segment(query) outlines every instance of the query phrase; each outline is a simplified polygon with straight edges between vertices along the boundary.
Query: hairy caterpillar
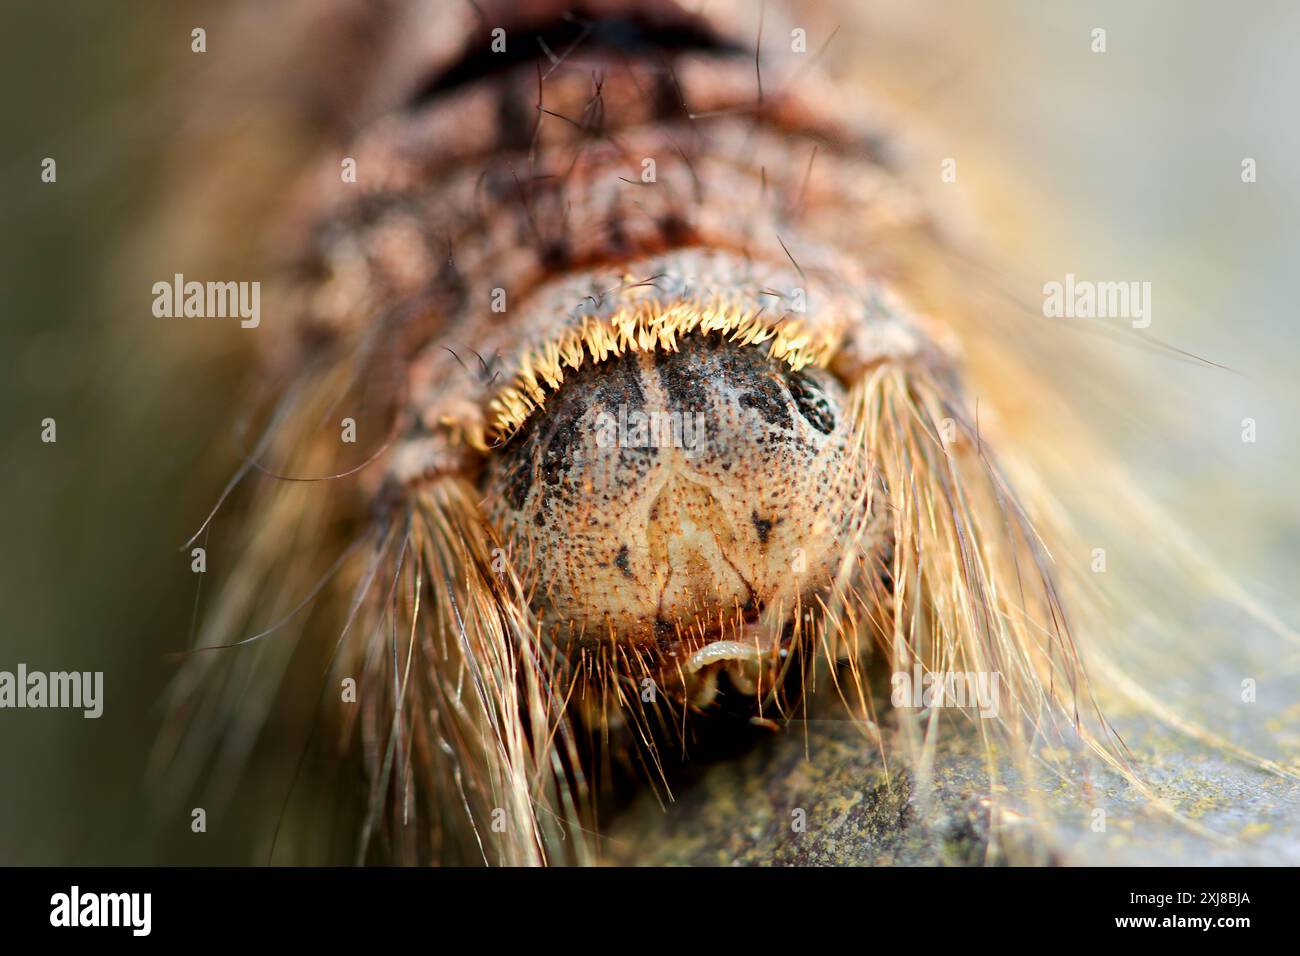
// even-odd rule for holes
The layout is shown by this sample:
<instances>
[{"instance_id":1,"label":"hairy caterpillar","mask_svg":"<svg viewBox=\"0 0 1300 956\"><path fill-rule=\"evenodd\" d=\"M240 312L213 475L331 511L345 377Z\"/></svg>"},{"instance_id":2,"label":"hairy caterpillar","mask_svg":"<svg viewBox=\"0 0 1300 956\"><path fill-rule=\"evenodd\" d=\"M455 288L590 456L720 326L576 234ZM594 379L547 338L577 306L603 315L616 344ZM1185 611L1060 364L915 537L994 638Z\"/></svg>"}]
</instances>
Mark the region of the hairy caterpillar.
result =
<instances>
[{"instance_id":1,"label":"hairy caterpillar","mask_svg":"<svg viewBox=\"0 0 1300 956\"><path fill-rule=\"evenodd\" d=\"M357 699L333 707L345 738L359 744L370 785L360 858L517 864L600 860L600 802L628 766L661 789L727 709L754 726L793 724L825 703L860 730L864 745L905 754L922 776L937 744L941 707L897 715L897 735L882 733L888 710L870 673L998 675L994 699L963 707L991 764L1000 751L1029 767L1035 740L1066 735L1122 769L1126 758L1096 709L1073 639L1084 600L1067 560L1071 529L1008 436L1021 427L970 401L964 382L973 338L996 341L1009 383L1041 376L969 293L976 273L944 237L943 221L905 179L897 133L868 102L846 111L807 57L792 56L779 10L713 2L699 13L674 5L448 4L395 11L383 38L410 68L375 85L390 111L368 123L304 185L275 323L267 317L263 435L242 471L253 478L240 559L205 629L207 651L193 655L177 685L176 742L191 760L218 746L220 775L234 773L290 663L293 631L325 649L328 691L352 677ZM253 627L256 656L228 650ZM669 428L626 429L629 413ZM340 438L343 419L363 438Z\"/></svg>"}]
</instances>

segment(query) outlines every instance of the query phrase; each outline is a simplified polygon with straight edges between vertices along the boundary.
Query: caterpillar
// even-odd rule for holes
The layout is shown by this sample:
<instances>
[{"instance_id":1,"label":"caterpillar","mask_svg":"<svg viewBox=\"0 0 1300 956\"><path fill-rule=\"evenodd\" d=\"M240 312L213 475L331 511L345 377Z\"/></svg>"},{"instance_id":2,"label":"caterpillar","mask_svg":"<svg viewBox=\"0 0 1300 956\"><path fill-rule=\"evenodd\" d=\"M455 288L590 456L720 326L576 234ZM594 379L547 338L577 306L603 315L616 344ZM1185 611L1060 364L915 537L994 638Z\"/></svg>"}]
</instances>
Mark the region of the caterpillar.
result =
<instances>
[{"instance_id":1,"label":"caterpillar","mask_svg":"<svg viewBox=\"0 0 1300 956\"><path fill-rule=\"evenodd\" d=\"M1107 721L1090 674L1122 679L1093 633L1103 626L1076 557L1087 552L1034 462L1033 427L1082 456L1091 446L1051 391L1031 338L1012 332L982 272L923 189L910 180L907 139L883 105L837 92L778 5L477 0L350 12L350 56L375 71L351 98L347 141L315 161L275 219L281 260L258 333L258 393L249 400L254 441L228 489L241 498L235 562L175 683L159 760L176 779L229 787L307 648L321 690L305 709L361 762L365 788L354 857L361 862L515 865L592 864L618 857L601 832L631 785L671 801L680 773L710 751L835 721L892 768L884 788L925 791L952 726L968 734L996 797L1006 779L1077 778L1076 760L1093 761L1163 808ZM1040 840L1017 846L1001 809L975 859L1043 860ZM1197 734L1278 775L1291 771L1197 729ZM971 374L995 384L972 399ZM1043 395L1037 410L1014 398Z\"/></svg>"}]
</instances>

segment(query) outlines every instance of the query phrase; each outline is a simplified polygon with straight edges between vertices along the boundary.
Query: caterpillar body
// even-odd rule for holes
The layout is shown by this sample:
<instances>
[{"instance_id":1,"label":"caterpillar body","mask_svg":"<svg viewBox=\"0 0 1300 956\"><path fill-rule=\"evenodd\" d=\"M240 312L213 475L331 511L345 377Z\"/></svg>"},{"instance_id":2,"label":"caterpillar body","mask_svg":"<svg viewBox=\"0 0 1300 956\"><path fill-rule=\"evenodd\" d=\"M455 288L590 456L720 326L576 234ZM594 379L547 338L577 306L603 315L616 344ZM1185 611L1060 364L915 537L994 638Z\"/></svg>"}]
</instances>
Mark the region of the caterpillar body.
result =
<instances>
[{"instance_id":1,"label":"caterpillar body","mask_svg":"<svg viewBox=\"0 0 1300 956\"><path fill-rule=\"evenodd\" d=\"M631 777L671 798L675 772L718 737L794 732L810 715L843 721L911 778L923 780L947 713L971 729L990 770L1008 758L1027 768L1041 741L1067 739L1127 775L1125 751L1097 709L1075 639L1083 594L1068 556L1081 551L995 404L975 405L965 384L972 356L998 352L1010 394L1043 377L969 291L978 275L908 171L907 150L883 107L834 89L777 5L590 2L478 2L387 6L382 28L350 50L375 69L345 143L319 160L279 217L280 278L259 330L263 393L252 403L261 436L245 462L239 557L176 684L164 763L234 776L291 669L296 638L326 670L315 718L361 759L367 786L357 860L508 865L600 863L607 810Z\"/></svg>"}]
</instances>

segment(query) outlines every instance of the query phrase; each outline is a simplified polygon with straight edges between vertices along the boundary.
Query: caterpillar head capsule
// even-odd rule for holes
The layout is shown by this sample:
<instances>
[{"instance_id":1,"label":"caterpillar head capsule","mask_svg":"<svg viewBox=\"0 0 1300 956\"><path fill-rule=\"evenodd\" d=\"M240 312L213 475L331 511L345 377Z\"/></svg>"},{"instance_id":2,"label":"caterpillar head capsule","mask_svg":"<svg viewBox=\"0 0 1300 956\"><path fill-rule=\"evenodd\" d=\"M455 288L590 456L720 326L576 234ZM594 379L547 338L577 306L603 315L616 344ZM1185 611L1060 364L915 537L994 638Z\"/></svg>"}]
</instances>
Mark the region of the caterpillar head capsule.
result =
<instances>
[{"instance_id":1,"label":"caterpillar head capsule","mask_svg":"<svg viewBox=\"0 0 1300 956\"><path fill-rule=\"evenodd\" d=\"M707 699L713 671L725 668L740 687L749 690L764 661L779 661L782 630L792 616L833 578L861 504L854 496L843 390L830 374L816 367L795 371L761 345L740 345L714 333L681 339L676 350L632 351L577 371L495 458L488 499L496 503L496 521L529 566L545 622L580 643L619 642L665 652Z\"/></svg>"}]
</instances>

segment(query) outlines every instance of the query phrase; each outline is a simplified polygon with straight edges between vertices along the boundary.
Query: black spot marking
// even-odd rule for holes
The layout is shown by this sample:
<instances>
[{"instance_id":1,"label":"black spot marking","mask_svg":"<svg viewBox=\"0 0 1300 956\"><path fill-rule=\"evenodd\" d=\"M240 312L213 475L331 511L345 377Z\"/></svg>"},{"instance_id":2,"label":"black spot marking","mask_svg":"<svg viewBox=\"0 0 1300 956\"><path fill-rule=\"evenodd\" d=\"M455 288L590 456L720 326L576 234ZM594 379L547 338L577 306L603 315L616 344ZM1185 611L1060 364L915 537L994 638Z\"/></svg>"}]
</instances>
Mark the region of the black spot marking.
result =
<instances>
[{"instance_id":1,"label":"black spot marking","mask_svg":"<svg viewBox=\"0 0 1300 956\"><path fill-rule=\"evenodd\" d=\"M519 511L523 509L527 496L532 484L532 476L529 464L526 460L517 463L508 471L506 479L506 490L507 498L514 510Z\"/></svg>"},{"instance_id":2,"label":"black spot marking","mask_svg":"<svg viewBox=\"0 0 1300 956\"><path fill-rule=\"evenodd\" d=\"M522 511L535 478L533 463L536 452L537 436L537 418L531 418L515 433L502 453L500 469L504 479L506 497L515 511Z\"/></svg>"},{"instance_id":3,"label":"black spot marking","mask_svg":"<svg viewBox=\"0 0 1300 956\"><path fill-rule=\"evenodd\" d=\"M672 623L661 618L657 618L654 624L654 633L657 641L661 647L666 645L674 641L676 637L676 628Z\"/></svg>"},{"instance_id":4,"label":"black spot marking","mask_svg":"<svg viewBox=\"0 0 1300 956\"><path fill-rule=\"evenodd\" d=\"M791 419L784 403L774 399L767 390L747 392L740 397L740 404L744 407L753 409L769 424L776 425L788 429L791 424Z\"/></svg>"},{"instance_id":5,"label":"black spot marking","mask_svg":"<svg viewBox=\"0 0 1300 956\"><path fill-rule=\"evenodd\" d=\"M553 486L559 484L565 472L572 464L572 450L578 438L578 424L581 417L581 409L569 409L558 411L553 427L547 437L540 458L540 468L543 479L547 484Z\"/></svg>"},{"instance_id":6,"label":"black spot marking","mask_svg":"<svg viewBox=\"0 0 1300 956\"><path fill-rule=\"evenodd\" d=\"M628 352L601 365L595 382L585 386L592 390L587 393L591 404L602 406L611 414L617 415L619 405L625 405L628 412L639 411L645 407L645 397L641 384L637 357L634 353Z\"/></svg>"},{"instance_id":7,"label":"black spot marking","mask_svg":"<svg viewBox=\"0 0 1300 956\"><path fill-rule=\"evenodd\" d=\"M708 406L707 370L697 356L704 349L699 342L681 343L678 353L659 351L654 352L654 362L661 386L667 398L671 410L681 413L703 412Z\"/></svg>"},{"instance_id":8,"label":"black spot marking","mask_svg":"<svg viewBox=\"0 0 1300 956\"><path fill-rule=\"evenodd\" d=\"M572 256L572 251L570 243L566 236L545 242L539 253L539 260L544 268L551 270L560 270L564 268L570 263Z\"/></svg>"},{"instance_id":9,"label":"black spot marking","mask_svg":"<svg viewBox=\"0 0 1300 956\"><path fill-rule=\"evenodd\" d=\"M655 117L660 120L677 120L687 115L687 111L682 101L675 76L668 70L661 70L656 76L653 94L654 110Z\"/></svg>"},{"instance_id":10,"label":"black spot marking","mask_svg":"<svg viewBox=\"0 0 1300 956\"><path fill-rule=\"evenodd\" d=\"M630 568L629 559L629 547L625 544L622 545L615 558L615 563L622 573L630 580L633 576Z\"/></svg>"},{"instance_id":11,"label":"black spot marking","mask_svg":"<svg viewBox=\"0 0 1300 956\"><path fill-rule=\"evenodd\" d=\"M751 512L751 520L755 528L761 543L766 544L773 524L771 520L760 518L756 512Z\"/></svg>"},{"instance_id":12,"label":"black spot marking","mask_svg":"<svg viewBox=\"0 0 1300 956\"><path fill-rule=\"evenodd\" d=\"M773 369L773 361L761 349L741 346L728 348L720 354L720 365L732 387L741 394L739 405L752 409L769 424L789 430L793 424L783 388Z\"/></svg>"},{"instance_id":13,"label":"black spot marking","mask_svg":"<svg viewBox=\"0 0 1300 956\"><path fill-rule=\"evenodd\" d=\"M660 233L666 243L673 246L686 244L693 235L693 231L690 226L681 216L674 213L670 213L663 216L658 223Z\"/></svg>"},{"instance_id":14,"label":"black spot marking","mask_svg":"<svg viewBox=\"0 0 1300 956\"><path fill-rule=\"evenodd\" d=\"M785 378L796 408L812 427L824 434L832 434L836 424L836 415L830 401L811 377L801 372L788 372Z\"/></svg>"},{"instance_id":15,"label":"black spot marking","mask_svg":"<svg viewBox=\"0 0 1300 956\"><path fill-rule=\"evenodd\" d=\"M528 103L518 83L506 83L500 90L496 113L496 130L500 145L505 150L515 150L527 148L531 142L533 126L536 121L532 104Z\"/></svg>"},{"instance_id":16,"label":"black spot marking","mask_svg":"<svg viewBox=\"0 0 1300 956\"><path fill-rule=\"evenodd\" d=\"M605 409L616 415L621 404L630 412L644 409L645 402L636 355L629 353L599 366L589 365L570 374L560 389L548 402L545 410L530 416L501 451L500 468L506 499L517 512L523 510L534 487L538 488L540 496L534 499L534 520L539 527L545 523L543 512L558 493L568 497L577 494L575 473L581 465L578 451L582 446L582 431L593 409ZM658 451L653 448L631 449L628 453L640 454L647 463Z\"/></svg>"}]
</instances>

